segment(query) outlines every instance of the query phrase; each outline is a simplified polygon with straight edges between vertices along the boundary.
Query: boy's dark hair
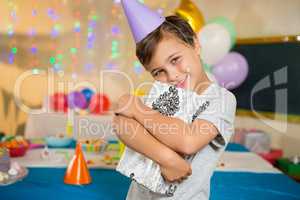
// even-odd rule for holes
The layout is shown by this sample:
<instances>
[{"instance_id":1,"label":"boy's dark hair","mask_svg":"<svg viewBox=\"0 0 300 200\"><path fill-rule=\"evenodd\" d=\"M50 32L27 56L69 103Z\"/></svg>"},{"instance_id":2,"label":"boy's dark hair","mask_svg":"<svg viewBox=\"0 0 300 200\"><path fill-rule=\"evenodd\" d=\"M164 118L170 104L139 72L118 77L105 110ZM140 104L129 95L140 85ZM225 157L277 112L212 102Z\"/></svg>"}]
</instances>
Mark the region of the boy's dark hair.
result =
<instances>
[{"instance_id":1,"label":"boy's dark hair","mask_svg":"<svg viewBox=\"0 0 300 200\"><path fill-rule=\"evenodd\" d=\"M155 50L159 42L163 39L164 35L164 34L168 33L173 35L185 43L193 47L195 46L194 39L196 36L195 32L193 30L189 24L183 19L178 16L168 16L164 22L156 29L152 32L145 38L143 40L136 44L136 55L141 63L145 65L149 64L151 60Z\"/></svg>"}]
</instances>

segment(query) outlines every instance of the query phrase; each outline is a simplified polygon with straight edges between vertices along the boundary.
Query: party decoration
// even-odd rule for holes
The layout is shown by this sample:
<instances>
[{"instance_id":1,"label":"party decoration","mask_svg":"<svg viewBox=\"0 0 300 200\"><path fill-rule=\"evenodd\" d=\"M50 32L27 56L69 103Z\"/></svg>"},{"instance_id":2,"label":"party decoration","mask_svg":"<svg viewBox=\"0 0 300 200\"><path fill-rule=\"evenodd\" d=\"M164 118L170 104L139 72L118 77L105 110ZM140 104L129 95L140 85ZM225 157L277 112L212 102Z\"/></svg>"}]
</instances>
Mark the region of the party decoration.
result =
<instances>
[{"instance_id":1,"label":"party decoration","mask_svg":"<svg viewBox=\"0 0 300 200\"><path fill-rule=\"evenodd\" d=\"M67 112L68 107L68 103L67 96L65 94L61 93L56 93L50 97L50 105L51 109L52 109L57 112Z\"/></svg>"},{"instance_id":2,"label":"party decoration","mask_svg":"<svg viewBox=\"0 0 300 200\"><path fill-rule=\"evenodd\" d=\"M226 55L229 51L231 46L231 42L230 35L226 28L221 25L217 24L209 24L204 27L201 30L199 34L199 40L201 47L201 55L204 62L208 64L212 65L216 63Z\"/></svg>"},{"instance_id":3,"label":"party decoration","mask_svg":"<svg viewBox=\"0 0 300 200\"><path fill-rule=\"evenodd\" d=\"M91 183L91 179L87 165L81 148L81 144L79 143L77 143L75 151L75 154L69 164L65 174L64 181L65 184L80 185L85 185Z\"/></svg>"},{"instance_id":4,"label":"party decoration","mask_svg":"<svg viewBox=\"0 0 300 200\"><path fill-rule=\"evenodd\" d=\"M142 40L150 33L160 26L165 20L165 18L157 12L153 11L147 7L143 4L136 0L122 0L122 5L125 13L133 35L136 43L140 42Z\"/></svg>"},{"instance_id":5,"label":"party decoration","mask_svg":"<svg viewBox=\"0 0 300 200\"><path fill-rule=\"evenodd\" d=\"M89 89L90 88L86 88L82 90L81 91L81 92L84 96L86 100L86 102L88 102L89 103L91 99L91 98L94 94L93 90Z\"/></svg>"},{"instance_id":6,"label":"party decoration","mask_svg":"<svg viewBox=\"0 0 300 200\"><path fill-rule=\"evenodd\" d=\"M212 65L210 65L206 63L202 62L202 66L205 72L211 72L212 70Z\"/></svg>"},{"instance_id":7,"label":"party decoration","mask_svg":"<svg viewBox=\"0 0 300 200\"><path fill-rule=\"evenodd\" d=\"M142 97L143 96L146 94L145 90L141 89L135 89L133 93L133 95Z\"/></svg>"},{"instance_id":8,"label":"party decoration","mask_svg":"<svg viewBox=\"0 0 300 200\"><path fill-rule=\"evenodd\" d=\"M102 114L109 110L111 104L109 98L104 94L95 94L92 98L89 106L90 112L94 114Z\"/></svg>"},{"instance_id":9,"label":"party decoration","mask_svg":"<svg viewBox=\"0 0 300 200\"><path fill-rule=\"evenodd\" d=\"M204 26L205 23L204 18L201 12L195 4L190 0L181 0L179 7L175 10L175 13L179 16L186 20L190 25L194 31L194 32L198 33L200 29Z\"/></svg>"},{"instance_id":10,"label":"party decoration","mask_svg":"<svg viewBox=\"0 0 300 200\"><path fill-rule=\"evenodd\" d=\"M220 61L220 62L215 65L213 69L213 73L219 84L223 86L228 89L232 89L236 88L244 82L248 74L248 64L245 58L240 54L236 52L232 52L228 54Z\"/></svg>"},{"instance_id":11,"label":"party decoration","mask_svg":"<svg viewBox=\"0 0 300 200\"><path fill-rule=\"evenodd\" d=\"M230 34L231 42L231 48L236 43L236 39L237 35L236 29L234 25L228 18L220 16L221 17L217 17L212 19L207 22L209 24L219 24L225 27L229 33Z\"/></svg>"},{"instance_id":12,"label":"party decoration","mask_svg":"<svg viewBox=\"0 0 300 200\"><path fill-rule=\"evenodd\" d=\"M71 92L68 96L68 102L69 108L73 109L75 108L86 109L88 104L87 104L85 96L81 93L77 91L73 91L75 92Z\"/></svg>"}]
</instances>

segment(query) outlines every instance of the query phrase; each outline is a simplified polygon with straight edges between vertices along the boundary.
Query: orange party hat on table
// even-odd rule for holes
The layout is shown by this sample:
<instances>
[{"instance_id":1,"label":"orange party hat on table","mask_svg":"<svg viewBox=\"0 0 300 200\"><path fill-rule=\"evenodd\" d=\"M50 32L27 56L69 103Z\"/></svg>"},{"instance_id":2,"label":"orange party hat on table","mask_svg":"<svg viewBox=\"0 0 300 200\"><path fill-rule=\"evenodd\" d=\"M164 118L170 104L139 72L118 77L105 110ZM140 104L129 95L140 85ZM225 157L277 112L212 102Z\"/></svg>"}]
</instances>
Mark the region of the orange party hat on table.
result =
<instances>
[{"instance_id":1,"label":"orange party hat on table","mask_svg":"<svg viewBox=\"0 0 300 200\"><path fill-rule=\"evenodd\" d=\"M77 143L75 151L75 154L70 162L65 175L64 179L64 183L68 184L77 185L83 185L91 183L91 179L87 165L81 148L81 144L79 143Z\"/></svg>"}]
</instances>

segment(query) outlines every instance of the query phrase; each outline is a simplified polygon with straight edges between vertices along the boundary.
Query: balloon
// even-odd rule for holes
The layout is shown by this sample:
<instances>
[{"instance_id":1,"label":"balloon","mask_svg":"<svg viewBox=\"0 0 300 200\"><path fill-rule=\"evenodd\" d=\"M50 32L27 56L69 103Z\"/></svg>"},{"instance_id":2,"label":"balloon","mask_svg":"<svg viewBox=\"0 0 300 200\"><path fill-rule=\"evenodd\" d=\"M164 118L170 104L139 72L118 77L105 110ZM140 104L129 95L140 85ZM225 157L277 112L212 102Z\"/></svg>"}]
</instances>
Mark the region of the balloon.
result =
<instances>
[{"instance_id":1,"label":"balloon","mask_svg":"<svg viewBox=\"0 0 300 200\"><path fill-rule=\"evenodd\" d=\"M175 10L176 15L180 16L188 22L194 31L195 32L197 33L203 27L205 23L204 18L201 12L195 4L190 0L181 0L179 7Z\"/></svg>"},{"instance_id":2,"label":"balloon","mask_svg":"<svg viewBox=\"0 0 300 200\"><path fill-rule=\"evenodd\" d=\"M110 101L108 97L104 94L96 94L92 96L89 107L91 113L96 114L102 114L107 111L109 110L110 105Z\"/></svg>"},{"instance_id":3,"label":"balloon","mask_svg":"<svg viewBox=\"0 0 300 200\"><path fill-rule=\"evenodd\" d=\"M209 74L212 70L212 65L210 65L206 63L202 62L202 65L205 72L209 72Z\"/></svg>"},{"instance_id":4,"label":"balloon","mask_svg":"<svg viewBox=\"0 0 300 200\"><path fill-rule=\"evenodd\" d=\"M244 82L248 74L248 64L245 58L241 54L234 52L230 52L232 53L227 54L220 62L215 65L213 69L213 73L219 84L223 86L228 89L232 89L236 88Z\"/></svg>"},{"instance_id":5,"label":"balloon","mask_svg":"<svg viewBox=\"0 0 300 200\"><path fill-rule=\"evenodd\" d=\"M136 96L143 96L147 93L142 89L138 89L134 90L134 93L132 93Z\"/></svg>"},{"instance_id":6,"label":"balloon","mask_svg":"<svg viewBox=\"0 0 300 200\"><path fill-rule=\"evenodd\" d=\"M61 112L67 112L68 106L67 96L63 93L56 93L50 97L50 106L54 111Z\"/></svg>"},{"instance_id":7,"label":"balloon","mask_svg":"<svg viewBox=\"0 0 300 200\"><path fill-rule=\"evenodd\" d=\"M219 24L225 27L229 33L230 34L231 42L231 47L234 46L234 45L236 41L237 34L235 26L228 18L224 17L217 17L212 19L207 22L209 24Z\"/></svg>"},{"instance_id":8,"label":"balloon","mask_svg":"<svg viewBox=\"0 0 300 200\"><path fill-rule=\"evenodd\" d=\"M93 90L89 89L90 88L86 88L82 90L81 91L81 92L84 96L87 102L89 103L91 99L91 98L94 94Z\"/></svg>"},{"instance_id":9,"label":"balloon","mask_svg":"<svg viewBox=\"0 0 300 200\"><path fill-rule=\"evenodd\" d=\"M88 105L84 95L82 93L75 91L76 92L71 92L68 97L68 102L69 106L71 109L78 108L83 109L87 108L87 104Z\"/></svg>"},{"instance_id":10,"label":"balloon","mask_svg":"<svg viewBox=\"0 0 300 200\"><path fill-rule=\"evenodd\" d=\"M229 51L231 46L231 42L230 35L226 28L221 25L217 24L209 24L204 27L201 30L199 34L199 40L201 48L201 56L204 62L208 64L213 65L216 63L226 55Z\"/></svg>"}]
</instances>

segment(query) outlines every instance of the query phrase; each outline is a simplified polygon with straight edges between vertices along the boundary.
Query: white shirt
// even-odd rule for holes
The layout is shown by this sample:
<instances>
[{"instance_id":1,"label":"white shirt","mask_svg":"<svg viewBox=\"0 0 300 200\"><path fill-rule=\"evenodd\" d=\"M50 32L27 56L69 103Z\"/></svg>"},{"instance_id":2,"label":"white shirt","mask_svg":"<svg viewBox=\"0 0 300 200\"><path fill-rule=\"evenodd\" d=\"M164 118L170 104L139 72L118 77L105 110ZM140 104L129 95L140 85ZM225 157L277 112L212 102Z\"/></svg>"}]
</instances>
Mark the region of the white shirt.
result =
<instances>
[{"instance_id":1,"label":"white shirt","mask_svg":"<svg viewBox=\"0 0 300 200\"><path fill-rule=\"evenodd\" d=\"M192 175L187 179L178 185L174 195L171 197L151 192L146 188L132 180L127 196L127 200L199 200L208 200L210 193L210 180L214 170L221 155L229 141L234 131L234 123L236 107L236 100L234 95L227 90L213 83L201 94L201 100L203 96L203 102L209 102L207 109L200 113L195 120L200 119L209 121L216 127L225 142L225 145L221 145L214 141L213 142L216 146L221 147L217 150L215 150L209 145L208 145L196 153L191 163L192 171Z\"/></svg>"}]
</instances>

